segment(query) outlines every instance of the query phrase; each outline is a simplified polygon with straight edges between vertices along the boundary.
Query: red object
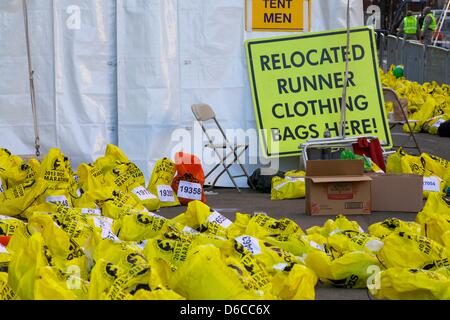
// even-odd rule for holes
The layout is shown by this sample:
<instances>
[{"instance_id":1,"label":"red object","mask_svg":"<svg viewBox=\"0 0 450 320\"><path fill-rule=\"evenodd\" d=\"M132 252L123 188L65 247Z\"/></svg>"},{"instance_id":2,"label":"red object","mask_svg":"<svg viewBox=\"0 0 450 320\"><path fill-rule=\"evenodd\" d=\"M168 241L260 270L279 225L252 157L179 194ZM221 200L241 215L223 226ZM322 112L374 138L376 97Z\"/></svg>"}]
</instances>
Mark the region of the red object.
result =
<instances>
[{"instance_id":1,"label":"red object","mask_svg":"<svg viewBox=\"0 0 450 320\"><path fill-rule=\"evenodd\" d=\"M181 152L175 154L175 163L177 174L172 183L172 189L176 192L180 202L183 206L194 200L199 200L206 203L206 197L204 193L204 184L205 180L203 171L200 160L194 155ZM179 188L181 183L181 188Z\"/></svg>"},{"instance_id":2,"label":"red object","mask_svg":"<svg viewBox=\"0 0 450 320\"><path fill-rule=\"evenodd\" d=\"M386 172L386 167L383 155L383 151L380 144L379 140L375 139L370 142L365 138L359 138L357 143L353 143L353 153L360 155L364 155L370 157L375 164L381 169Z\"/></svg>"},{"instance_id":3,"label":"red object","mask_svg":"<svg viewBox=\"0 0 450 320\"><path fill-rule=\"evenodd\" d=\"M11 238L11 236L0 236L0 244L4 246L5 247L7 247Z\"/></svg>"}]
</instances>

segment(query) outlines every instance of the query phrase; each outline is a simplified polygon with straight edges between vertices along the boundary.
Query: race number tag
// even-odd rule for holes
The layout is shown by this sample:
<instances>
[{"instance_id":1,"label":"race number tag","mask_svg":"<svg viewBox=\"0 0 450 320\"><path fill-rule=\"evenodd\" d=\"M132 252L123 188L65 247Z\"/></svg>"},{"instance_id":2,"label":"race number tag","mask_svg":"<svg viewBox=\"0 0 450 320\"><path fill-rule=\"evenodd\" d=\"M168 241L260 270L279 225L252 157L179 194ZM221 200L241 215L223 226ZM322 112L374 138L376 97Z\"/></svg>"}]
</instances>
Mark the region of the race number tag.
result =
<instances>
[{"instance_id":1,"label":"race number tag","mask_svg":"<svg viewBox=\"0 0 450 320\"><path fill-rule=\"evenodd\" d=\"M214 211L207 219L207 221L211 223L215 223L226 229L227 228L231 225L232 225L232 221L231 221L217 211Z\"/></svg>"},{"instance_id":2,"label":"race number tag","mask_svg":"<svg viewBox=\"0 0 450 320\"><path fill-rule=\"evenodd\" d=\"M255 238L250 236L241 236L234 239L239 243L246 249L252 253L253 255L257 255L262 253L261 247L260 247L258 239Z\"/></svg>"},{"instance_id":3,"label":"race number tag","mask_svg":"<svg viewBox=\"0 0 450 320\"><path fill-rule=\"evenodd\" d=\"M198 183L193 183L185 181L180 181L177 193L178 197L187 199L196 200L201 200L202 196L202 188L200 184Z\"/></svg>"},{"instance_id":4,"label":"race number tag","mask_svg":"<svg viewBox=\"0 0 450 320\"><path fill-rule=\"evenodd\" d=\"M102 237L104 239L109 239L115 241L120 241L120 239L112 232L113 219L107 217L101 216L99 217L93 217L95 226L101 229Z\"/></svg>"},{"instance_id":5,"label":"race number tag","mask_svg":"<svg viewBox=\"0 0 450 320\"><path fill-rule=\"evenodd\" d=\"M62 196L47 196L46 198L46 202L51 203L58 205L62 205L66 207L69 207L69 203L67 199L64 195L60 195Z\"/></svg>"},{"instance_id":6,"label":"race number tag","mask_svg":"<svg viewBox=\"0 0 450 320\"><path fill-rule=\"evenodd\" d=\"M158 185L157 187L158 197L161 202L175 202L175 200L172 188L168 185Z\"/></svg>"},{"instance_id":7,"label":"race number tag","mask_svg":"<svg viewBox=\"0 0 450 320\"><path fill-rule=\"evenodd\" d=\"M101 216L101 210L99 209L84 208L82 208L81 212L83 213L81 214L97 215Z\"/></svg>"},{"instance_id":8,"label":"race number tag","mask_svg":"<svg viewBox=\"0 0 450 320\"><path fill-rule=\"evenodd\" d=\"M423 180L423 190L426 191L436 192L440 192L440 182L438 177L437 177L431 176L433 177L424 177Z\"/></svg>"},{"instance_id":9,"label":"race number tag","mask_svg":"<svg viewBox=\"0 0 450 320\"><path fill-rule=\"evenodd\" d=\"M3 193L4 192L3 181L0 177L0 193Z\"/></svg>"},{"instance_id":10,"label":"race number tag","mask_svg":"<svg viewBox=\"0 0 450 320\"><path fill-rule=\"evenodd\" d=\"M143 201L151 199L156 199L156 197L145 188L141 186L135 188L131 191L142 201Z\"/></svg>"}]
</instances>

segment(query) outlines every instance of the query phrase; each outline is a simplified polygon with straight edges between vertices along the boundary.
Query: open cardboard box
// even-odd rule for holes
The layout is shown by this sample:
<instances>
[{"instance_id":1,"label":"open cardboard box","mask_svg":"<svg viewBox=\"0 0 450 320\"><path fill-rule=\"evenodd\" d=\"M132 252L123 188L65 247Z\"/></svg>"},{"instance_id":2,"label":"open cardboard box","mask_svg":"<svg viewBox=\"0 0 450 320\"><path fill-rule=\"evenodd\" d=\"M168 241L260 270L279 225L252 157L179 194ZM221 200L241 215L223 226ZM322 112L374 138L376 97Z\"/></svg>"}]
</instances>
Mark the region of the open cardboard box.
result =
<instances>
[{"instance_id":1,"label":"open cardboard box","mask_svg":"<svg viewBox=\"0 0 450 320\"><path fill-rule=\"evenodd\" d=\"M371 214L371 184L372 178L364 174L364 165L362 160L309 160L306 166L306 213L312 215L335 215L342 214L346 215L359 214Z\"/></svg>"}]
</instances>

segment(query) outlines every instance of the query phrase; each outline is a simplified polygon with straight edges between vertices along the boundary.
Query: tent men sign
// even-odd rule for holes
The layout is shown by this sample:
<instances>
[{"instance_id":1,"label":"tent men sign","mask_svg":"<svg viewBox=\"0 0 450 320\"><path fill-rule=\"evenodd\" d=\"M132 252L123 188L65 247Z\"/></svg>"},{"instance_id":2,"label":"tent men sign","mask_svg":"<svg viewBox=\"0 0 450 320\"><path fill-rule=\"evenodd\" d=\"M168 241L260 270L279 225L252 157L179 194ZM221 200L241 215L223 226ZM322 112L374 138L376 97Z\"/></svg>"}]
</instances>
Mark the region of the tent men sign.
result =
<instances>
[{"instance_id":1,"label":"tent men sign","mask_svg":"<svg viewBox=\"0 0 450 320\"><path fill-rule=\"evenodd\" d=\"M305 6L307 11L308 9L309 1L301 0L246 0L246 30L263 31L304 31L304 18Z\"/></svg>"},{"instance_id":2,"label":"tent men sign","mask_svg":"<svg viewBox=\"0 0 450 320\"><path fill-rule=\"evenodd\" d=\"M349 58L349 73L347 95L347 115L346 136L372 135L378 137L382 145L390 147L392 143L385 112L381 85L378 73L378 68L373 31L369 27L352 28L351 33L350 47L346 48L346 30L341 30L263 39L248 40L246 44L249 75L255 113L261 141L268 157L292 156L300 154L299 145L308 140L324 137L326 130L334 137L339 135L342 90L345 80L345 68L346 54Z\"/></svg>"}]
</instances>

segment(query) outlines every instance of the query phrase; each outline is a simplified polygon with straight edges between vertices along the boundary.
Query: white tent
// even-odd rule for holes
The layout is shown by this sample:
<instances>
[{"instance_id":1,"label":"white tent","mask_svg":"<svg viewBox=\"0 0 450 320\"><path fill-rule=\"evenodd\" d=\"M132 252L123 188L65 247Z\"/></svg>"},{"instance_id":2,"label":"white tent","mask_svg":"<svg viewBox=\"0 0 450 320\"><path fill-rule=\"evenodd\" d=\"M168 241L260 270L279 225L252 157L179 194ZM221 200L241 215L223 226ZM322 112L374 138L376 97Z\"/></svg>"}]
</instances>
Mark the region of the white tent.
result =
<instances>
[{"instance_id":1,"label":"white tent","mask_svg":"<svg viewBox=\"0 0 450 320\"><path fill-rule=\"evenodd\" d=\"M36 95L43 154L51 147L58 147L73 160L74 167L81 162L89 162L102 155L108 142L118 144L143 171L148 179L154 162L164 156L171 156L179 144L172 136L176 129L192 130L194 123L190 107L192 103L205 102L213 105L224 128L248 130L256 127L248 81L244 44L245 39L281 35L285 33L245 32L244 0L28 0L31 46L35 73ZM0 114L0 145L16 154L34 153L33 123L29 95L27 63L21 0L0 0ZM346 27L346 0L312 0L312 32ZM351 0L351 26L363 26L362 0ZM285 166L295 166L298 159L285 159ZM198 141L192 141L193 145L202 146ZM196 148L190 151L198 153L201 149ZM229 184L225 178L221 184Z\"/></svg>"}]
</instances>

